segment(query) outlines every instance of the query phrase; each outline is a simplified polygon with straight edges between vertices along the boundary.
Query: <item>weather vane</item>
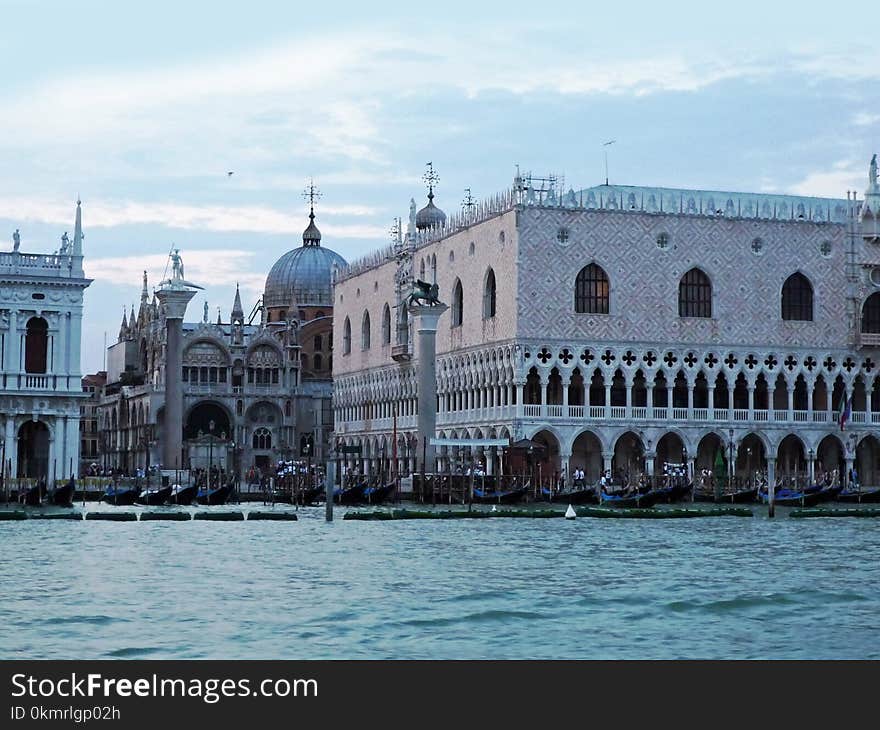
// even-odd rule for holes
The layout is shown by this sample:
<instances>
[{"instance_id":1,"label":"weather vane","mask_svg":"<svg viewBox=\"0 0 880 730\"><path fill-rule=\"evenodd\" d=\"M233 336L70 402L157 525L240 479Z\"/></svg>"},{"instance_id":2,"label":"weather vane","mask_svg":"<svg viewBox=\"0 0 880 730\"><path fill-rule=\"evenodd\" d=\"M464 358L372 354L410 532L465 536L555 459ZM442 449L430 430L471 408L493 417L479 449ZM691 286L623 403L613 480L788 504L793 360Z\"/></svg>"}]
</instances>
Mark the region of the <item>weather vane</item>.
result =
<instances>
[{"instance_id":1,"label":"weather vane","mask_svg":"<svg viewBox=\"0 0 880 730\"><path fill-rule=\"evenodd\" d=\"M462 208L463 212L467 215L475 208L476 204L472 196L472 192L470 186L464 189L465 196L462 202Z\"/></svg>"},{"instance_id":2,"label":"weather vane","mask_svg":"<svg viewBox=\"0 0 880 730\"><path fill-rule=\"evenodd\" d=\"M433 192L433 187L439 183L439 177L433 169L433 163L430 161L426 163L427 170L422 179L428 184L429 192Z\"/></svg>"},{"instance_id":3,"label":"weather vane","mask_svg":"<svg viewBox=\"0 0 880 730\"><path fill-rule=\"evenodd\" d=\"M320 191L316 187L312 178L310 178L309 185L304 190L302 195L305 200L309 201L310 209L313 213L315 202L321 199L322 195Z\"/></svg>"}]
</instances>

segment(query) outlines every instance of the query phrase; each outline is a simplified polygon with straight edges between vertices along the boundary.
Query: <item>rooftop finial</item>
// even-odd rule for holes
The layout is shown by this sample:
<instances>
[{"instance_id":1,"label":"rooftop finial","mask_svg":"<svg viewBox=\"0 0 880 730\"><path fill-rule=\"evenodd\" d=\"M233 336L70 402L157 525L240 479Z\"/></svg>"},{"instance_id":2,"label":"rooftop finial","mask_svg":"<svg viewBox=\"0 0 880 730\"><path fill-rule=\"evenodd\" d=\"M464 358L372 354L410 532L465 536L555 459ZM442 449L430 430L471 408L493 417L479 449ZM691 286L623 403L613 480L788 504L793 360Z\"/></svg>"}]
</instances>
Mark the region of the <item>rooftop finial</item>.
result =
<instances>
[{"instance_id":1,"label":"rooftop finial","mask_svg":"<svg viewBox=\"0 0 880 730\"><path fill-rule=\"evenodd\" d=\"M464 189L465 196L462 202L462 212L465 218L468 218L476 206L476 202L472 196L472 192L470 186Z\"/></svg>"},{"instance_id":2,"label":"rooftop finial","mask_svg":"<svg viewBox=\"0 0 880 730\"><path fill-rule=\"evenodd\" d=\"M320 232L314 222L315 217L314 210L315 202L321 198L322 194L316 187L311 177L309 184L303 191L303 198L309 201L310 208L310 212L309 216L310 222L303 234L303 246L320 246L321 236Z\"/></svg>"},{"instance_id":3,"label":"rooftop finial","mask_svg":"<svg viewBox=\"0 0 880 730\"><path fill-rule=\"evenodd\" d=\"M875 153L872 157L869 167L869 188L873 191L877 189L878 185L878 171L877 154Z\"/></svg>"},{"instance_id":4,"label":"rooftop finial","mask_svg":"<svg viewBox=\"0 0 880 730\"><path fill-rule=\"evenodd\" d=\"M429 193L428 196L429 200L433 200L433 187L439 183L439 177L433 168L433 163L430 161L426 163L426 171L423 177L424 181L428 184L428 189Z\"/></svg>"},{"instance_id":5,"label":"rooftop finial","mask_svg":"<svg viewBox=\"0 0 880 730\"><path fill-rule=\"evenodd\" d=\"M309 201L310 209L310 218L314 218L314 205L316 201L321 199L322 194L314 184L313 178L310 178L309 185L303 190L303 198Z\"/></svg>"}]
</instances>

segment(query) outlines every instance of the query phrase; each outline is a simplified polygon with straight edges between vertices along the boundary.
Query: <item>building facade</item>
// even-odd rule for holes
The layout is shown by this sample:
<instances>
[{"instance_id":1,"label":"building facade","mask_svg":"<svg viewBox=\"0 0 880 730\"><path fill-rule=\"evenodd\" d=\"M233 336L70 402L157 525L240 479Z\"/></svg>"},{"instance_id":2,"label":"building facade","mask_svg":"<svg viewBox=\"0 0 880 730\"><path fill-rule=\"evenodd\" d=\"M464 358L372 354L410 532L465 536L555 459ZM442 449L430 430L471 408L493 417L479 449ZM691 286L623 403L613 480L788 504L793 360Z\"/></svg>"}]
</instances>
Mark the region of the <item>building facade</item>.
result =
<instances>
[{"instance_id":1,"label":"building facade","mask_svg":"<svg viewBox=\"0 0 880 730\"><path fill-rule=\"evenodd\" d=\"M517 176L510 190L447 221L411 209L408 232L392 246L353 263L337 277L334 379L334 410L339 444L360 445L366 469L391 448L393 413L398 413L398 452L411 467L417 396L411 326L400 303L414 277L436 283L449 309L441 318L437 338L438 437L534 439L547 447L541 467L545 476L580 468L593 480L603 471L656 474L662 462L688 463L692 471L716 467L719 457L741 477L756 473L814 476L817 470L858 468L862 483L880 484L880 379L876 379L880 350L880 194L874 157L863 201L853 193L839 199L603 185L578 191L557 190L555 183ZM490 471L503 468L499 454L449 448L441 450L440 468L461 460L485 459ZM838 419L849 403L842 430Z\"/></svg>"},{"instance_id":2,"label":"building facade","mask_svg":"<svg viewBox=\"0 0 880 730\"><path fill-rule=\"evenodd\" d=\"M331 390L333 300L331 282L332 268L347 265L342 257L322 245L313 210L301 245L284 254L269 272L262 298L247 317L238 290L230 294L232 305L228 318L209 322L207 304L201 321L184 321L182 354L183 408L182 458L179 464L161 464L165 396L166 330L162 307L150 291L145 271L139 308L123 318L117 342L108 349L107 383L99 407L100 450L103 468L131 473L154 466L170 469L206 468L209 464L243 476L254 466L266 471L280 459L322 458L332 427Z\"/></svg>"},{"instance_id":3,"label":"building facade","mask_svg":"<svg viewBox=\"0 0 880 730\"><path fill-rule=\"evenodd\" d=\"M64 232L59 249L50 254L28 252L27 243L23 250L19 230L13 235L13 251L0 253L0 408L0 452L4 461L4 474L8 477L54 480L78 475L80 463L80 404L83 398L80 365L83 293L92 281L84 276L81 204L77 201L73 241Z\"/></svg>"},{"instance_id":4,"label":"building facade","mask_svg":"<svg viewBox=\"0 0 880 730\"><path fill-rule=\"evenodd\" d=\"M98 413L104 386L106 385L106 371L100 371L93 374L88 374L82 377L82 390L86 397L80 405L80 473L85 476L93 475L100 470Z\"/></svg>"}]
</instances>

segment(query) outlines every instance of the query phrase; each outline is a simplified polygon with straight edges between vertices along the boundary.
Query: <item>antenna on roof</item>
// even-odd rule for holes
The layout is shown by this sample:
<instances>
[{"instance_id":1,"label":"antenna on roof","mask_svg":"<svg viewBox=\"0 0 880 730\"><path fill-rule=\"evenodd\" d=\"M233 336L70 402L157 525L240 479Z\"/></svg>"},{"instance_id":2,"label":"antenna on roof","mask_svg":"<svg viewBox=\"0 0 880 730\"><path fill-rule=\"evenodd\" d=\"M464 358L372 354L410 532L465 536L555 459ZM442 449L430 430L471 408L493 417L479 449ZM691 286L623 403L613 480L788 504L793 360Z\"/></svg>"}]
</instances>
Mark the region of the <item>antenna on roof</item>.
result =
<instances>
[{"instance_id":1,"label":"antenna on roof","mask_svg":"<svg viewBox=\"0 0 880 730\"><path fill-rule=\"evenodd\" d=\"M608 147L616 142L616 140L611 140L603 143L604 150L605 170L606 173L605 178L605 185L608 186L609 185L608 162Z\"/></svg>"}]
</instances>

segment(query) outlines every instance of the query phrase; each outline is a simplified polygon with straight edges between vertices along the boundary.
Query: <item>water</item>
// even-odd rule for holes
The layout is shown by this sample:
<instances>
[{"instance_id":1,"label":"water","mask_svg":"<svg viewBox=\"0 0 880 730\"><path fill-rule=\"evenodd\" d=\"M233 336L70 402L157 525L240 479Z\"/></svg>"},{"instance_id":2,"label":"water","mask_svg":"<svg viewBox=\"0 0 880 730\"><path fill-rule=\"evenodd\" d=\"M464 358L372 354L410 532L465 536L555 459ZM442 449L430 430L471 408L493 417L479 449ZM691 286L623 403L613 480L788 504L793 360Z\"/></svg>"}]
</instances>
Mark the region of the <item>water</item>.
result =
<instances>
[{"instance_id":1,"label":"water","mask_svg":"<svg viewBox=\"0 0 880 730\"><path fill-rule=\"evenodd\" d=\"M1 522L0 658L743 658L880 658L880 519L711 518L692 520L513 520L354 522L323 523L323 509L300 510L300 522Z\"/></svg>"}]
</instances>

